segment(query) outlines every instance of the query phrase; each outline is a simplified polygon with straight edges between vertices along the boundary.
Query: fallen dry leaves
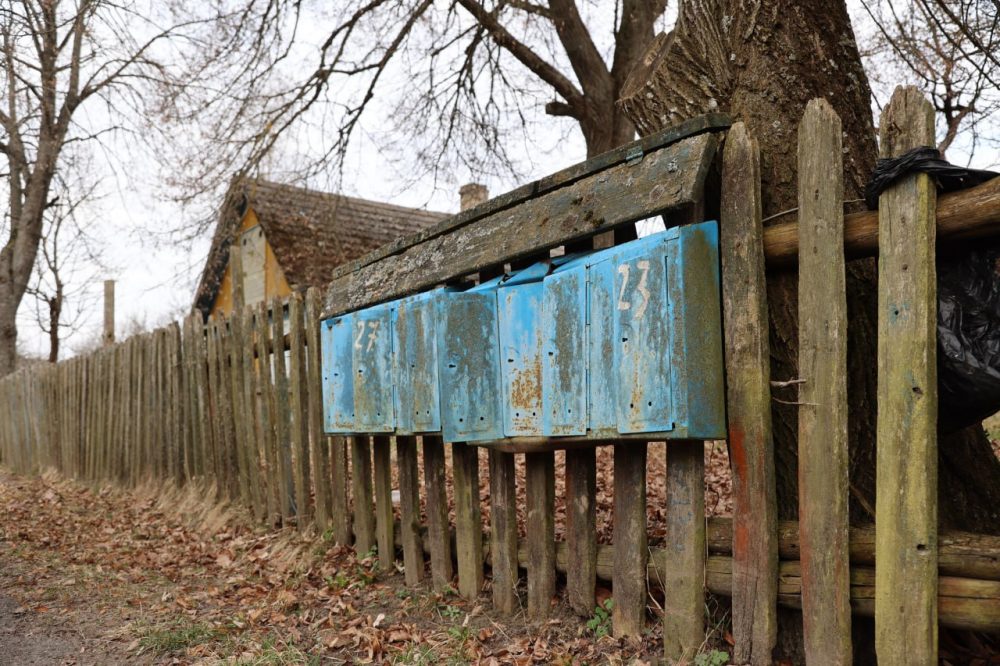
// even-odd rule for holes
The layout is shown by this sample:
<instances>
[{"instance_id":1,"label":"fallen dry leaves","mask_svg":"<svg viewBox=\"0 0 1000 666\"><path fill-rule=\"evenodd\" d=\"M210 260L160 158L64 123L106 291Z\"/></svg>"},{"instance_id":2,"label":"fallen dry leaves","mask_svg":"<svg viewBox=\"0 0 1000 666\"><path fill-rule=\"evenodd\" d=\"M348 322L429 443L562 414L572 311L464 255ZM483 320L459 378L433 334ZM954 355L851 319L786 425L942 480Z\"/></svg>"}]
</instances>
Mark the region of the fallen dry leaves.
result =
<instances>
[{"instance_id":1,"label":"fallen dry leaves","mask_svg":"<svg viewBox=\"0 0 1000 666\"><path fill-rule=\"evenodd\" d=\"M129 491L107 488L97 490L51 476L28 478L0 474L1 568L15 561L21 574L5 580L4 591L32 613L44 613L57 606L65 616L91 619L87 631L100 632L131 660L159 663L474 663L478 664L591 663L654 663L660 652L659 622L651 621L644 639L632 642L605 637L599 639L560 602L554 605L551 621L530 623L521 615L506 619L491 612L488 591L475 603L425 588L406 589L399 571L379 572L375 560L358 561L349 550L331 546L322 539L290 530L266 531L253 526L238 510L217 507L202 499L204 492L148 487Z\"/></svg>"}]
</instances>

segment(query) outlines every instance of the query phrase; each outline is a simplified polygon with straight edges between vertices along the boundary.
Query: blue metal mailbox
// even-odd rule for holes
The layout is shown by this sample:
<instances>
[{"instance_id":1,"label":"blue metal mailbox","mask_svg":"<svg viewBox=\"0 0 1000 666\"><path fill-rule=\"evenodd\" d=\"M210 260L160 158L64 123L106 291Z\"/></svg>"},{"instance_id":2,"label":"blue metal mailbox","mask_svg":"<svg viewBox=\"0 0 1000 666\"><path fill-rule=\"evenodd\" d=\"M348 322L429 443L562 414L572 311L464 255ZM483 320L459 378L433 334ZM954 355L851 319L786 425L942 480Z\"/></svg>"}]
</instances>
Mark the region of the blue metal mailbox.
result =
<instances>
[{"instance_id":1,"label":"blue metal mailbox","mask_svg":"<svg viewBox=\"0 0 1000 666\"><path fill-rule=\"evenodd\" d=\"M605 357L610 345L612 366L591 367L591 401L606 400L606 387L610 386L612 400L619 434L658 433L667 438L724 438L725 424L717 225L714 221L674 228L596 254L591 264L591 359ZM611 328L597 335L593 324L610 322ZM601 421L611 415L604 411Z\"/></svg>"},{"instance_id":2,"label":"blue metal mailbox","mask_svg":"<svg viewBox=\"0 0 1000 666\"><path fill-rule=\"evenodd\" d=\"M325 431L331 433L345 433L354 431L355 421L352 338L354 315L349 314L325 320L321 323L322 375L322 390Z\"/></svg>"},{"instance_id":3,"label":"blue metal mailbox","mask_svg":"<svg viewBox=\"0 0 1000 666\"><path fill-rule=\"evenodd\" d=\"M328 432L441 433L446 441L479 442L514 437L565 437L613 438L620 435L708 439L725 437L725 424L717 224L707 222L675 228L606 250L545 261L466 290L438 289L322 322L324 423Z\"/></svg>"},{"instance_id":4,"label":"blue metal mailbox","mask_svg":"<svg viewBox=\"0 0 1000 666\"><path fill-rule=\"evenodd\" d=\"M544 434L550 436L584 435L597 438L628 434L654 433L665 438L711 438L724 436L724 421L717 229L714 221L677 228L579 258L560 267L545 278L541 328L544 336L542 369Z\"/></svg>"},{"instance_id":5,"label":"blue metal mailbox","mask_svg":"<svg viewBox=\"0 0 1000 666\"><path fill-rule=\"evenodd\" d=\"M364 309L353 314L353 390L356 432L392 432L395 427L393 396L391 307L387 304Z\"/></svg>"},{"instance_id":6,"label":"blue metal mailbox","mask_svg":"<svg viewBox=\"0 0 1000 666\"><path fill-rule=\"evenodd\" d=\"M543 279L553 265L550 261L537 263L514 274L501 283L497 291L500 361L503 415L503 432L505 436L542 436L542 338L539 326L543 292Z\"/></svg>"},{"instance_id":7,"label":"blue metal mailbox","mask_svg":"<svg viewBox=\"0 0 1000 666\"><path fill-rule=\"evenodd\" d=\"M446 292L439 289L399 300L391 304L393 321L393 368L396 433L404 434L440 432L441 426L437 344L437 314L434 300Z\"/></svg>"},{"instance_id":8,"label":"blue metal mailbox","mask_svg":"<svg viewBox=\"0 0 1000 666\"><path fill-rule=\"evenodd\" d=\"M590 255L569 261L545 278L540 321L543 341L542 370L543 433L548 436L585 435L587 430L587 330L588 318L587 287L587 265Z\"/></svg>"},{"instance_id":9,"label":"blue metal mailbox","mask_svg":"<svg viewBox=\"0 0 1000 666\"><path fill-rule=\"evenodd\" d=\"M444 293L435 301L438 319L437 344L440 390L442 436L446 441L461 442L495 440L503 437L503 424L502 413L496 290L503 278L496 278L466 291Z\"/></svg>"}]
</instances>

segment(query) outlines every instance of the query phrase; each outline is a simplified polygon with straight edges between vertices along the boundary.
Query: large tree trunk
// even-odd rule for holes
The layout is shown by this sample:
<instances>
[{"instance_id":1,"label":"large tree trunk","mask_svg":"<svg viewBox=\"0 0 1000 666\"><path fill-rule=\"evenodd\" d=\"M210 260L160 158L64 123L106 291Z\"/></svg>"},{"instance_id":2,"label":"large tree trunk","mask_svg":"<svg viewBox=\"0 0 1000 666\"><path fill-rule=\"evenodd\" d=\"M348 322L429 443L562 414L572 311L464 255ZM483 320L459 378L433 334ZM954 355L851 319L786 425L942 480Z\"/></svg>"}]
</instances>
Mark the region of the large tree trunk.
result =
<instances>
[{"instance_id":1,"label":"large tree trunk","mask_svg":"<svg viewBox=\"0 0 1000 666\"><path fill-rule=\"evenodd\" d=\"M843 128L845 201L856 207L877 154L871 111L871 95L844 2L772 0L686 0L681 3L677 26L671 34L658 36L622 91L621 105L643 135L708 111L724 110L745 123L760 144L763 209L765 220L797 206L796 131L807 101L824 96L841 117ZM877 295L875 261L870 259L851 262L847 269L849 332L848 362L852 522L863 523L873 521L875 478L876 315ZM940 493L942 522L949 527L991 533L1000 532L1000 463L993 454L980 426L941 440ZM771 331L772 377L778 381L797 377L797 289L795 273L767 275ZM772 403L779 517L797 519L797 412L793 406ZM794 401L793 387L782 397Z\"/></svg>"}]
</instances>

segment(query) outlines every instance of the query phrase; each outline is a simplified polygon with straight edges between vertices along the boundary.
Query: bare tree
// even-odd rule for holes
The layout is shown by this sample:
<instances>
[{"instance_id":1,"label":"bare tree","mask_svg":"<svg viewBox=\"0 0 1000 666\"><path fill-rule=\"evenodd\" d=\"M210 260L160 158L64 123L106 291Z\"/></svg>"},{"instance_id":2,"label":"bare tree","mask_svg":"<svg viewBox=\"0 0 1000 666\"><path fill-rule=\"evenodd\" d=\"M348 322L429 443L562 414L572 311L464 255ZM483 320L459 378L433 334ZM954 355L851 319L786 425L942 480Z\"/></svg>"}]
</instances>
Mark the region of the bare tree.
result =
<instances>
[{"instance_id":1,"label":"bare tree","mask_svg":"<svg viewBox=\"0 0 1000 666\"><path fill-rule=\"evenodd\" d=\"M80 330L89 309L96 300L91 287L99 273L105 270L100 253L100 244L89 232L80 213L81 209L94 201L97 185L92 179L88 182L87 170L74 162L66 174L57 173L54 179L52 204L47 209L33 277L25 292L33 301L32 315L35 325L48 337L48 361L55 364L59 359L62 339ZM72 183L68 182L67 177L77 179Z\"/></svg>"},{"instance_id":2,"label":"bare tree","mask_svg":"<svg viewBox=\"0 0 1000 666\"><path fill-rule=\"evenodd\" d=\"M548 133L580 131L591 157L635 138L633 122L615 105L628 72L638 63L663 19L667 0L551 0L547 3L521 0L347 0L325 15L288 0L246 0L241 19L216 23L202 41L215 46L190 60L191 73L221 82L214 88L190 89L162 109L162 119L176 124L202 117L208 146L198 153L175 156L182 200L190 201L211 185L227 182L235 165L253 168L268 152L294 141L311 144L314 159L301 166L304 173L328 173L341 165L351 142L362 132L390 156L404 156L413 179L465 168L477 174L516 172L510 149L538 127L543 113ZM221 64L213 55L228 48L242 54ZM378 119L378 134L366 133L365 118ZM302 45L317 33L315 49ZM300 34L305 23L312 28L308 39ZM302 151L289 150L291 160Z\"/></svg>"},{"instance_id":3,"label":"bare tree","mask_svg":"<svg viewBox=\"0 0 1000 666\"><path fill-rule=\"evenodd\" d=\"M973 152L981 140L995 141L996 126L1000 119L1000 65L994 54L1000 52L1000 8L991 0L925 0L902 4L879 0L863 3L867 14L872 20L876 29L867 39L863 51L869 75L876 88L888 92L900 82L911 82L921 88L933 102L938 115L939 149L945 153L962 131L968 137L968 151Z\"/></svg>"},{"instance_id":4,"label":"bare tree","mask_svg":"<svg viewBox=\"0 0 1000 666\"><path fill-rule=\"evenodd\" d=\"M4 95L0 107L0 154L7 183L7 201L0 227L4 245L0 246L0 377L14 368L17 336L16 313L28 287L43 236L47 209L56 204L50 193L65 145L90 142L117 127L123 110L143 107L143 87L167 86L170 82L165 62L174 54L161 46L167 38L180 38L181 29L199 23L197 18L168 21L169 27L161 28L149 13L155 5L140 8L132 3L107 0L0 0L0 87ZM80 110L90 107L93 111L84 117Z\"/></svg>"}]
</instances>

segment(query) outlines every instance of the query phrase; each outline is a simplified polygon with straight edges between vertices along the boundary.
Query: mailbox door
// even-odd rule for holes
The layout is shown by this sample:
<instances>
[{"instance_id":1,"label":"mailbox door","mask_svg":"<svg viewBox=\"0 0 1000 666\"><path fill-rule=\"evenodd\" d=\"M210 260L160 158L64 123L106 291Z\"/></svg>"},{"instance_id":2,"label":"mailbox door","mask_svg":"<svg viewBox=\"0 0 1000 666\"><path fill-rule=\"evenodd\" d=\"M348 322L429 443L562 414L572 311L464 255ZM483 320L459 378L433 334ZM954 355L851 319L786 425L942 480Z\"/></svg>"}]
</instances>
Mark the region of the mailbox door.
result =
<instances>
[{"instance_id":1,"label":"mailbox door","mask_svg":"<svg viewBox=\"0 0 1000 666\"><path fill-rule=\"evenodd\" d=\"M503 428L505 436L536 436L542 434L542 358L541 339L539 327L543 287L542 281L501 288L497 291L500 356L503 403Z\"/></svg>"},{"instance_id":2,"label":"mailbox door","mask_svg":"<svg viewBox=\"0 0 1000 666\"><path fill-rule=\"evenodd\" d=\"M619 431L623 433L656 432L671 431L674 427L674 413L671 368L673 344L673 305L668 298L667 261L676 261L676 229L621 246L614 255L613 323L614 329L614 358L617 371L617 411Z\"/></svg>"},{"instance_id":3,"label":"mailbox door","mask_svg":"<svg viewBox=\"0 0 1000 666\"><path fill-rule=\"evenodd\" d=\"M353 314L353 349L354 371L353 375L355 419L357 432L391 432L394 428L392 359L391 309L385 306L376 306Z\"/></svg>"},{"instance_id":4,"label":"mailbox door","mask_svg":"<svg viewBox=\"0 0 1000 666\"><path fill-rule=\"evenodd\" d=\"M604 250L594 257L588 268L588 392L588 427L592 435L613 436L618 433L617 390L617 372L615 358L616 341L613 323L614 265L608 250Z\"/></svg>"},{"instance_id":5,"label":"mailbox door","mask_svg":"<svg viewBox=\"0 0 1000 666\"><path fill-rule=\"evenodd\" d=\"M542 313L543 349L542 370L544 433L551 436L580 435L587 433L587 367L588 363L587 342L587 269L585 260L578 260L565 266L545 279Z\"/></svg>"},{"instance_id":6,"label":"mailbox door","mask_svg":"<svg viewBox=\"0 0 1000 666\"><path fill-rule=\"evenodd\" d=\"M353 315L346 315L336 318L324 320L321 324L321 333L323 405L325 431L329 433L354 432L355 419L353 374L352 325Z\"/></svg>"},{"instance_id":7,"label":"mailbox door","mask_svg":"<svg viewBox=\"0 0 1000 666\"><path fill-rule=\"evenodd\" d=\"M499 399L501 388L499 365L499 347L497 323L497 301L495 291L478 291L443 295L437 302L438 318L438 352L441 399L442 438L451 442L481 441L497 439L503 437L502 412Z\"/></svg>"},{"instance_id":8,"label":"mailbox door","mask_svg":"<svg viewBox=\"0 0 1000 666\"><path fill-rule=\"evenodd\" d=\"M434 303L435 291L399 301L393 306L393 347L396 429L400 434L440 432L440 416L437 347Z\"/></svg>"}]
</instances>

